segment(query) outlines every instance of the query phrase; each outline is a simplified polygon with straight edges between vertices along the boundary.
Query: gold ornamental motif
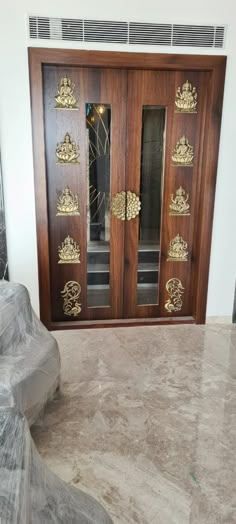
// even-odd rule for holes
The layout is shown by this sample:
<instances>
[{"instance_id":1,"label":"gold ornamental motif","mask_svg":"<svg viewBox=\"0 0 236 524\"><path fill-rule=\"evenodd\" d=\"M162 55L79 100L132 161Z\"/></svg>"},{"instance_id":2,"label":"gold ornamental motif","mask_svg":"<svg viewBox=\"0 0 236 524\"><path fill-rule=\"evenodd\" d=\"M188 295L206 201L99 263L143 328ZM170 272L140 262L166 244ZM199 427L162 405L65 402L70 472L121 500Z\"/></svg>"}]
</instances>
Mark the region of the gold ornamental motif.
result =
<instances>
[{"instance_id":1,"label":"gold ornamental motif","mask_svg":"<svg viewBox=\"0 0 236 524\"><path fill-rule=\"evenodd\" d=\"M186 191L181 186L176 190L176 194L171 194L171 202L169 205L170 213L168 214L173 215L177 215L181 216L186 215L190 215L190 206L188 203L189 198L189 194L186 195Z\"/></svg>"},{"instance_id":2,"label":"gold ornamental motif","mask_svg":"<svg viewBox=\"0 0 236 524\"><path fill-rule=\"evenodd\" d=\"M123 191L116 194L113 199L111 207L113 215L124 222L125 219L130 220L136 218L139 214L141 207L141 203L139 197L134 193L130 191Z\"/></svg>"},{"instance_id":3,"label":"gold ornamental motif","mask_svg":"<svg viewBox=\"0 0 236 524\"><path fill-rule=\"evenodd\" d=\"M126 195L125 191L121 191L114 196L112 202L111 207L113 215L117 217L119 219L123 221L125 220L126 202Z\"/></svg>"},{"instance_id":4,"label":"gold ornamental motif","mask_svg":"<svg viewBox=\"0 0 236 524\"><path fill-rule=\"evenodd\" d=\"M170 298L165 302L165 308L169 313L181 311L182 307L183 304L181 295L182 296L184 292L184 288L180 279L176 278L172 278L166 282L166 289L168 294Z\"/></svg>"},{"instance_id":5,"label":"gold ornamental motif","mask_svg":"<svg viewBox=\"0 0 236 524\"><path fill-rule=\"evenodd\" d=\"M68 235L62 243L58 248L59 261L58 262L59 264L66 263L80 263L80 249L76 242Z\"/></svg>"},{"instance_id":6,"label":"gold ornamental motif","mask_svg":"<svg viewBox=\"0 0 236 524\"><path fill-rule=\"evenodd\" d=\"M58 161L56 162L60 164L79 163L78 156L79 158L79 148L74 141L72 141L69 133L67 132L64 138L64 142L58 143L56 149L56 154Z\"/></svg>"},{"instance_id":7,"label":"gold ornamental motif","mask_svg":"<svg viewBox=\"0 0 236 524\"><path fill-rule=\"evenodd\" d=\"M77 100L74 95L74 90L75 86L66 74L65 74L58 85L57 94L55 97L56 104L55 108L58 109L74 109L78 110L77 104Z\"/></svg>"},{"instance_id":8,"label":"gold ornamental motif","mask_svg":"<svg viewBox=\"0 0 236 524\"><path fill-rule=\"evenodd\" d=\"M130 220L136 218L137 215L138 217L141 207L141 203L139 197L134 193L130 191L127 191L127 197L126 216L127 220Z\"/></svg>"},{"instance_id":9,"label":"gold ornamental motif","mask_svg":"<svg viewBox=\"0 0 236 524\"><path fill-rule=\"evenodd\" d=\"M73 215L80 215L79 210L79 201L78 196L77 194L73 194L68 186L67 185L63 191L59 193L57 201L57 216L61 216L66 215L68 216Z\"/></svg>"},{"instance_id":10,"label":"gold ornamental motif","mask_svg":"<svg viewBox=\"0 0 236 524\"><path fill-rule=\"evenodd\" d=\"M187 138L183 135L177 143L173 151L172 159L175 165L186 166L192 166L192 163L194 156L193 146L190 145Z\"/></svg>"},{"instance_id":11,"label":"gold ornamental motif","mask_svg":"<svg viewBox=\"0 0 236 524\"><path fill-rule=\"evenodd\" d=\"M81 286L78 282L74 281L68 281L65 285L63 291L61 291L61 294L64 300L63 303L63 310L65 315L72 316L78 316L81 311L81 303L78 302L81 292Z\"/></svg>"},{"instance_id":12,"label":"gold ornamental motif","mask_svg":"<svg viewBox=\"0 0 236 524\"><path fill-rule=\"evenodd\" d=\"M197 95L196 88L192 86L192 84L187 80L182 86L182 91L180 87L177 88L176 95L175 106L176 104L176 112L189 113L196 113L197 105Z\"/></svg>"},{"instance_id":13,"label":"gold ornamental motif","mask_svg":"<svg viewBox=\"0 0 236 524\"><path fill-rule=\"evenodd\" d=\"M188 247L187 242L184 241L182 237L178 234L175 238L173 238L170 242L167 261L187 261L188 252L187 249Z\"/></svg>"}]
</instances>

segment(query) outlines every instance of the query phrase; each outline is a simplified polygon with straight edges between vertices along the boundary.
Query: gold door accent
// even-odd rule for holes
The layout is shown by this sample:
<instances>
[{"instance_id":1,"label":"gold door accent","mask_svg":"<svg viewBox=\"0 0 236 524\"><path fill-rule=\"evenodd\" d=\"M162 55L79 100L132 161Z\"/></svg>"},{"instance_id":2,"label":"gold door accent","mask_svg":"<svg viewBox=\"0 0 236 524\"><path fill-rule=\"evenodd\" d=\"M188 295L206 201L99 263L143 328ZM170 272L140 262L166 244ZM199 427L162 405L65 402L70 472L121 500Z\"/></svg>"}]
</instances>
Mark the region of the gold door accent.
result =
<instances>
[{"instance_id":1,"label":"gold door accent","mask_svg":"<svg viewBox=\"0 0 236 524\"><path fill-rule=\"evenodd\" d=\"M177 143L173 151L172 158L173 163L174 161L174 165L185 166L192 166L193 159L194 157L194 153L193 146L190 145L188 139L187 139L184 134Z\"/></svg>"},{"instance_id":2,"label":"gold door accent","mask_svg":"<svg viewBox=\"0 0 236 524\"><path fill-rule=\"evenodd\" d=\"M62 142L57 144L56 150L57 162L59 164L79 163L78 159L80 155L79 152L79 148L74 141L73 142L70 135L68 132L65 134L64 141Z\"/></svg>"},{"instance_id":3,"label":"gold door accent","mask_svg":"<svg viewBox=\"0 0 236 524\"><path fill-rule=\"evenodd\" d=\"M63 301L63 310L65 315L72 316L78 316L81 311L81 303L78 302L81 292L81 286L78 282L74 281L68 281L65 285L63 291L61 291L61 294L64 300Z\"/></svg>"},{"instance_id":4,"label":"gold door accent","mask_svg":"<svg viewBox=\"0 0 236 524\"><path fill-rule=\"evenodd\" d=\"M79 199L77 194L73 194L68 186L67 185L63 191L59 193L57 200L57 216L61 216L68 215L66 216L80 215L79 210Z\"/></svg>"},{"instance_id":5,"label":"gold door accent","mask_svg":"<svg viewBox=\"0 0 236 524\"><path fill-rule=\"evenodd\" d=\"M175 238L173 238L170 242L167 261L187 261L188 252L187 249L188 247L187 242L184 241L182 237L178 234Z\"/></svg>"},{"instance_id":6,"label":"gold door accent","mask_svg":"<svg viewBox=\"0 0 236 524\"><path fill-rule=\"evenodd\" d=\"M180 86L178 88L177 87L175 104L176 108L176 112L187 113L197 113L197 95L196 88L192 86L192 85L187 79L186 81L182 86L182 90Z\"/></svg>"},{"instance_id":7,"label":"gold door accent","mask_svg":"<svg viewBox=\"0 0 236 524\"><path fill-rule=\"evenodd\" d=\"M61 78L60 84L58 84L57 93L55 97L56 104L55 108L58 109L73 109L78 110L77 104L77 100L74 95L74 91L75 85L68 77L66 74Z\"/></svg>"},{"instance_id":8,"label":"gold door accent","mask_svg":"<svg viewBox=\"0 0 236 524\"><path fill-rule=\"evenodd\" d=\"M127 201L126 216L127 220L130 220L136 218L137 215L138 217L141 207L141 203L139 197L134 193L130 191L127 191Z\"/></svg>"},{"instance_id":9,"label":"gold door accent","mask_svg":"<svg viewBox=\"0 0 236 524\"><path fill-rule=\"evenodd\" d=\"M123 191L116 194L113 198L111 207L113 215L122 221L126 220L130 220L136 218L139 214L141 207L141 203L139 197L134 193L130 191Z\"/></svg>"},{"instance_id":10,"label":"gold door accent","mask_svg":"<svg viewBox=\"0 0 236 524\"><path fill-rule=\"evenodd\" d=\"M80 249L76 242L68 235L62 243L58 248L59 259L58 263L60 264L64 263L80 263Z\"/></svg>"},{"instance_id":11,"label":"gold door accent","mask_svg":"<svg viewBox=\"0 0 236 524\"><path fill-rule=\"evenodd\" d=\"M184 292L184 288L180 279L176 278L172 278L168 280L166 284L166 288L167 292L170 297L165 303L165 309L170 313L179 311L183 308L182 307L183 304L181 295L182 296Z\"/></svg>"},{"instance_id":12,"label":"gold door accent","mask_svg":"<svg viewBox=\"0 0 236 524\"><path fill-rule=\"evenodd\" d=\"M186 195L186 191L180 186L176 191L175 197L173 193L172 193L170 198L171 202L169 205L169 211L170 209L169 215L174 215L181 216L190 215L190 206L188 203L189 198L189 194Z\"/></svg>"},{"instance_id":13,"label":"gold door accent","mask_svg":"<svg viewBox=\"0 0 236 524\"><path fill-rule=\"evenodd\" d=\"M125 220L126 202L126 195L125 191L121 191L114 196L112 200L111 209L114 216L123 221Z\"/></svg>"}]
</instances>

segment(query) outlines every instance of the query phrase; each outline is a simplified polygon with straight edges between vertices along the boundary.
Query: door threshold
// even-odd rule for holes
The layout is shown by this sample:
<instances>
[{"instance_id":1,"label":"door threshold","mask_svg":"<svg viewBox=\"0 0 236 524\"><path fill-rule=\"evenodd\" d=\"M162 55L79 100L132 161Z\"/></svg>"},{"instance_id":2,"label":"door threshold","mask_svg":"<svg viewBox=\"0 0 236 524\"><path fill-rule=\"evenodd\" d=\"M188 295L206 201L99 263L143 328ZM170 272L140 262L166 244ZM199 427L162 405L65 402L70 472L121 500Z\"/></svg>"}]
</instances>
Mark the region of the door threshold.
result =
<instances>
[{"instance_id":1,"label":"door threshold","mask_svg":"<svg viewBox=\"0 0 236 524\"><path fill-rule=\"evenodd\" d=\"M98 328L121 327L149 326L156 325L170 325L192 324L196 323L194 317L190 316L186 316L184 317L179 317L157 318L146 318L124 319L95 320L73 321L64 321L50 322L46 327L51 331L74 329Z\"/></svg>"}]
</instances>

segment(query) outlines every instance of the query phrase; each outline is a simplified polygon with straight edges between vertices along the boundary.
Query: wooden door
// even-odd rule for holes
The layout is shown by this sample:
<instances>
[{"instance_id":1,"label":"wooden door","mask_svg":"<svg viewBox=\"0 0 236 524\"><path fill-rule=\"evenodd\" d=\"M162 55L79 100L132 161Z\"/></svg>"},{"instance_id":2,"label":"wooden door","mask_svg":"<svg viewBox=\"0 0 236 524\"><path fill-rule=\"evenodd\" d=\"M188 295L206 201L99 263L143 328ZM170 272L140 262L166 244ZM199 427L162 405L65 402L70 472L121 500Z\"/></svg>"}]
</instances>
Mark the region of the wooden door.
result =
<instances>
[{"instance_id":1,"label":"wooden door","mask_svg":"<svg viewBox=\"0 0 236 524\"><path fill-rule=\"evenodd\" d=\"M48 219L51 311L52 321L121 318L123 314L123 259L124 225L122 221L116 220L110 211L110 203L114 195L124 189L125 179L126 100L126 73L119 70L92 68L61 67L54 65L43 65L43 92Z\"/></svg>"},{"instance_id":2,"label":"wooden door","mask_svg":"<svg viewBox=\"0 0 236 524\"><path fill-rule=\"evenodd\" d=\"M40 317L49 329L56 329L117 324L203 322L205 318L215 186L226 59L222 56L171 55L70 50L29 48L31 91L39 273ZM186 95L191 107L186 106Z\"/></svg>"},{"instance_id":3,"label":"wooden door","mask_svg":"<svg viewBox=\"0 0 236 524\"><path fill-rule=\"evenodd\" d=\"M128 75L127 153L126 176L126 191L130 191L140 202L140 210L136 217L126 220L125 233L124 316L128 318L143 318L193 316L195 271L198 255L196 247L196 234L199 214L203 213L203 197L201 193L202 181L208 176L202 163L203 146L206 138L205 120L209 89L210 75L206 72L188 71L187 75L179 71L130 71Z\"/></svg>"}]
</instances>

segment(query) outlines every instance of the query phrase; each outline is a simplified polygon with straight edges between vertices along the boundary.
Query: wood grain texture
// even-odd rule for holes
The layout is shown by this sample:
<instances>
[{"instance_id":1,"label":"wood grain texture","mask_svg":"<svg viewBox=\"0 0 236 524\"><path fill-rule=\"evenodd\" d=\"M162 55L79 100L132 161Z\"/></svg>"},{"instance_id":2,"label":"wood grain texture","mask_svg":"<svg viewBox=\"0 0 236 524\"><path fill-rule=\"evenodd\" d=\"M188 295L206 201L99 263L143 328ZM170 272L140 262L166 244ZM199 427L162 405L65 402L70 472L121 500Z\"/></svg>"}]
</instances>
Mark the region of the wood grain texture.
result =
<instances>
[{"instance_id":1,"label":"wood grain texture","mask_svg":"<svg viewBox=\"0 0 236 524\"><path fill-rule=\"evenodd\" d=\"M213 219L215 191L218 157L223 98L225 74L226 62L226 58L223 62L212 68L208 84L208 98L206 112L205 130L203 142L202 163L202 175L200 183L199 194L203 198L202 207L202 211L199 215L196 237L196 243L195 252L197 253L195 275L193 303L193 313L196 323L205 323L208 282Z\"/></svg>"},{"instance_id":2,"label":"wood grain texture","mask_svg":"<svg viewBox=\"0 0 236 524\"><path fill-rule=\"evenodd\" d=\"M45 150L44 135L43 104L43 88L41 60L33 53L29 53L30 82L31 94L32 128L33 138L34 173L35 179L35 190L36 212L38 260L39 292L40 298L40 317L43 323L48 326L52 319L51 312L50 274L49 240L48 237L48 218L47 199L46 176Z\"/></svg>"},{"instance_id":3,"label":"wood grain texture","mask_svg":"<svg viewBox=\"0 0 236 524\"><path fill-rule=\"evenodd\" d=\"M57 49L37 48L29 48L29 55L37 62L42 63L74 66L83 66L116 68L135 69L171 70L196 71L211 71L219 67L223 75L226 61L226 56L198 55L165 54L117 52L97 51Z\"/></svg>"}]
</instances>

